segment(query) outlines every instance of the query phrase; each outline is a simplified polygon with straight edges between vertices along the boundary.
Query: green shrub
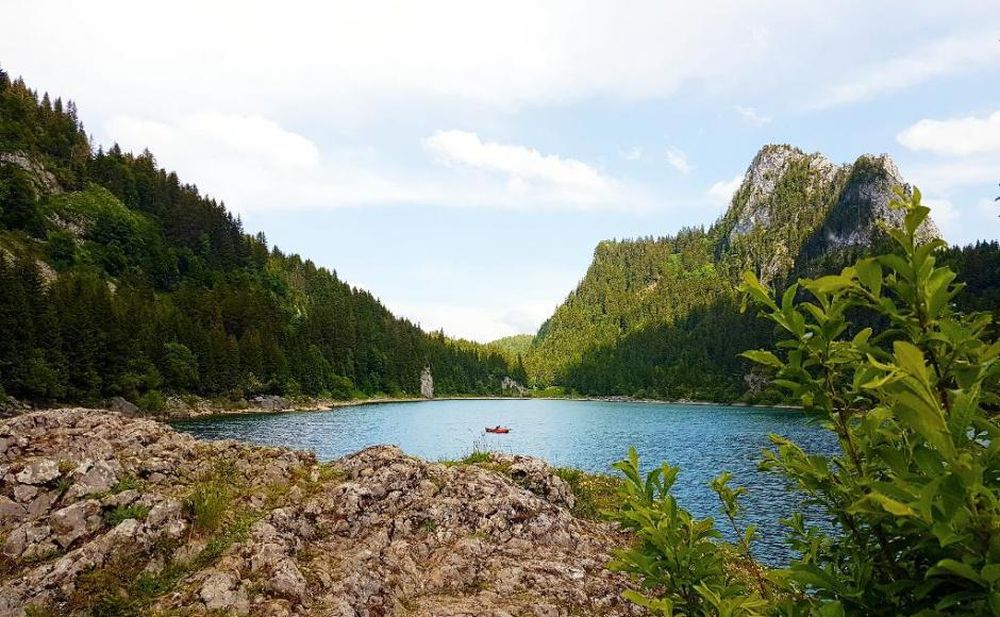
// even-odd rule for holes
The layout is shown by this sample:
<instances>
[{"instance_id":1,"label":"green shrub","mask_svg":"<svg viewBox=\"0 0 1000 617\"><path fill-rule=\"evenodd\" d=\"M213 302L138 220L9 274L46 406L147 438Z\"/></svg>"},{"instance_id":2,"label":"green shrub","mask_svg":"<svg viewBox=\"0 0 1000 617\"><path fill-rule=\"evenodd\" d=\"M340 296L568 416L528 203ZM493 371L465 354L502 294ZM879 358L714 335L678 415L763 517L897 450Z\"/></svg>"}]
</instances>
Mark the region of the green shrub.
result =
<instances>
[{"instance_id":1,"label":"green shrub","mask_svg":"<svg viewBox=\"0 0 1000 617\"><path fill-rule=\"evenodd\" d=\"M138 406L144 411L150 413L155 413L162 412L166 407L166 399L158 390L151 390L139 398L137 402Z\"/></svg>"},{"instance_id":2,"label":"green shrub","mask_svg":"<svg viewBox=\"0 0 1000 617\"><path fill-rule=\"evenodd\" d=\"M77 250L75 238L71 233L65 230L57 230L55 231L50 231L47 236L47 249L48 255L52 264L57 270L62 271L71 267L76 263L76 254Z\"/></svg>"},{"instance_id":3,"label":"green shrub","mask_svg":"<svg viewBox=\"0 0 1000 617\"><path fill-rule=\"evenodd\" d=\"M776 351L747 351L744 356L774 372L774 384L786 390L839 439L839 452L831 457L811 453L787 439L772 435L773 449L765 452L762 468L783 475L809 506L822 512L835 524L833 531L806 525L802 512L783 522L790 528L790 546L799 554L788 567L773 571L759 586L741 584L721 555L751 557L752 529L737 546L722 543L711 519L694 520L668 493L678 470L665 464L642 478L634 452L618 466L628 477L616 518L637 533L638 545L620 554L615 566L639 578L646 592L629 596L660 614L931 615L1000 615L1000 431L995 416L1000 397L1000 343L986 340L990 316L956 314L951 301L961 290L951 270L936 266L935 252L945 244L939 240L918 244L915 233L929 213L915 190L911 200L893 203L905 211L904 230L886 229L896 246L895 253L863 259L838 274L792 284L778 300L749 273L745 274L743 290L787 336ZM738 515L739 489L729 489L725 475L713 484L731 521ZM860 329L853 321L874 325Z\"/></svg>"},{"instance_id":4,"label":"green shrub","mask_svg":"<svg viewBox=\"0 0 1000 617\"><path fill-rule=\"evenodd\" d=\"M554 473L568 483L574 494L576 501L573 510L574 515L582 518L599 519L606 513L612 510L617 504L617 494L623 482L620 477L603 474L591 474L575 468L562 467L554 469Z\"/></svg>"},{"instance_id":5,"label":"green shrub","mask_svg":"<svg viewBox=\"0 0 1000 617\"><path fill-rule=\"evenodd\" d=\"M625 591L627 598L659 615L755 615L767 605L753 590L744 585L741 579L727 567L725 544L712 518L697 519L681 506L670 492L680 470L666 463L645 474L641 473L637 451L631 447L628 458L613 465L625 476L618 495L619 507L610 517L635 534L637 540L632 546L617 553L611 569L630 573L641 581L642 591Z\"/></svg>"}]
</instances>

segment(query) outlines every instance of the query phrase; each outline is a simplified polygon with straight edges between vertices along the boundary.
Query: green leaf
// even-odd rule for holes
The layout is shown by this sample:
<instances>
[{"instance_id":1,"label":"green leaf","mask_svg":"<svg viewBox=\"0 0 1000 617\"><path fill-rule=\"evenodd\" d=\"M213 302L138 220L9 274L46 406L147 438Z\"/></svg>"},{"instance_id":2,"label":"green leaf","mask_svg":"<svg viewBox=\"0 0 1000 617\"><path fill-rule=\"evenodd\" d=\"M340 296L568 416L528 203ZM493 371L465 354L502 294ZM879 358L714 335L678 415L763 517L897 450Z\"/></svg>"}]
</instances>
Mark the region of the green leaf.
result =
<instances>
[{"instance_id":1,"label":"green leaf","mask_svg":"<svg viewBox=\"0 0 1000 617\"><path fill-rule=\"evenodd\" d=\"M739 354L739 355L759 364L776 368L780 368L784 366L784 363L776 356L772 352L763 350L750 350Z\"/></svg>"},{"instance_id":2,"label":"green leaf","mask_svg":"<svg viewBox=\"0 0 1000 617\"><path fill-rule=\"evenodd\" d=\"M869 258L858 261L856 265L856 270L858 278L862 283L866 287L876 296L880 295L883 281L882 274L882 270L877 260Z\"/></svg>"},{"instance_id":3,"label":"green leaf","mask_svg":"<svg viewBox=\"0 0 1000 617\"><path fill-rule=\"evenodd\" d=\"M866 510L865 504L870 502L880 507L887 512L897 516L919 517L918 512L908 505L881 493L871 493L860 500L849 509L853 512L862 512Z\"/></svg>"},{"instance_id":4,"label":"green leaf","mask_svg":"<svg viewBox=\"0 0 1000 617\"><path fill-rule=\"evenodd\" d=\"M952 559L944 559L938 562L936 566L929 569L927 573L927 577L934 576L940 576L955 575L985 586L985 581L975 569L969 565Z\"/></svg>"},{"instance_id":5,"label":"green leaf","mask_svg":"<svg viewBox=\"0 0 1000 617\"><path fill-rule=\"evenodd\" d=\"M897 364L904 370L911 375L918 378L922 383L927 383L927 377L926 366L923 352L917 347L911 343L904 341L895 341L893 345L894 353Z\"/></svg>"},{"instance_id":6,"label":"green leaf","mask_svg":"<svg viewBox=\"0 0 1000 617\"><path fill-rule=\"evenodd\" d=\"M827 275L814 280L805 282L806 288L815 293L822 294L831 294L842 290L852 285L851 279L842 275Z\"/></svg>"},{"instance_id":7,"label":"green leaf","mask_svg":"<svg viewBox=\"0 0 1000 617\"><path fill-rule=\"evenodd\" d=\"M996 583L1000 578L1000 564L990 564L983 567L980 574L985 581L990 584Z\"/></svg>"},{"instance_id":8,"label":"green leaf","mask_svg":"<svg viewBox=\"0 0 1000 617\"><path fill-rule=\"evenodd\" d=\"M898 403L893 407L894 414L910 428L922 436L932 446L948 459L955 457L955 447L940 408L928 402L927 399L909 390L904 390L895 394Z\"/></svg>"},{"instance_id":9,"label":"green leaf","mask_svg":"<svg viewBox=\"0 0 1000 617\"><path fill-rule=\"evenodd\" d=\"M755 274L751 271L743 271L742 277L743 279L742 291L748 294L759 303L767 306L775 310L778 308L769 291L760 282Z\"/></svg>"}]
</instances>

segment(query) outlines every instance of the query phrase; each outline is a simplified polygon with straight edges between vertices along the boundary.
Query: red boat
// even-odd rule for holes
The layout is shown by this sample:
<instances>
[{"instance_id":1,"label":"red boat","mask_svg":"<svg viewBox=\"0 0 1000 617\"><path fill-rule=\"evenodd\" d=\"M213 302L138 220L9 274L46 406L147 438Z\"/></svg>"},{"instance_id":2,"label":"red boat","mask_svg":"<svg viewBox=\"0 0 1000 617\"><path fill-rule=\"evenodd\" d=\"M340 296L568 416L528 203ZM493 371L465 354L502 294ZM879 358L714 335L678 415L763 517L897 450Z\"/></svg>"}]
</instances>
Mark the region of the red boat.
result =
<instances>
[{"instance_id":1,"label":"red boat","mask_svg":"<svg viewBox=\"0 0 1000 617\"><path fill-rule=\"evenodd\" d=\"M485 427L485 431L489 433L502 434L506 434L510 432L509 428L497 425L499 426L493 427Z\"/></svg>"}]
</instances>

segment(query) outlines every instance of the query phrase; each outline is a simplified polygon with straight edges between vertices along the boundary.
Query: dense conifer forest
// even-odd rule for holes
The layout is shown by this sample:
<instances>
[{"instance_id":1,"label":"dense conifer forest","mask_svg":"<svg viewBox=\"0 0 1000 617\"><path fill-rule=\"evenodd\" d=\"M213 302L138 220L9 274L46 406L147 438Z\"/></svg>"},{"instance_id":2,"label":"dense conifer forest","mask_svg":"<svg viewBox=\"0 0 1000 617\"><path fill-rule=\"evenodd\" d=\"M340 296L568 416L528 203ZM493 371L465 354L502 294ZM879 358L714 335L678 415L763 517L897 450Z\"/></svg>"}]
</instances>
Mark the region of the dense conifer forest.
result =
<instances>
[{"instance_id":1,"label":"dense conifer forest","mask_svg":"<svg viewBox=\"0 0 1000 617\"><path fill-rule=\"evenodd\" d=\"M421 369L431 366L437 393L494 393L510 370L502 353L473 343L448 339L441 333L425 333L412 322L394 317L376 298L308 260L268 245L264 234L247 235L237 215L158 165L152 153L96 148L87 137L74 104L36 92L0 70L0 388L9 395L33 401L95 402L119 394L153 411L161 407L167 394L238 398L261 393L324 395L334 397L417 394Z\"/></svg>"}]
</instances>

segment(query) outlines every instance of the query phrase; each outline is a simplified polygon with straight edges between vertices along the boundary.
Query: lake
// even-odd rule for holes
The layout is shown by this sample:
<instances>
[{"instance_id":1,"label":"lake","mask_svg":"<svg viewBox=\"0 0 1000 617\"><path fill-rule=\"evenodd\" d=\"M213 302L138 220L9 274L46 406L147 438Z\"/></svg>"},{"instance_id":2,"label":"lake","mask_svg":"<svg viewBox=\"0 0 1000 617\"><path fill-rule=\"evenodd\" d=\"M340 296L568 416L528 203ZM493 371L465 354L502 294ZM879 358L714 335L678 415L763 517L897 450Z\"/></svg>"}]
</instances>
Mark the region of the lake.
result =
<instances>
[{"instance_id":1,"label":"lake","mask_svg":"<svg viewBox=\"0 0 1000 617\"><path fill-rule=\"evenodd\" d=\"M788 515L795 502L779 478L756 469L771 432L793 439L808 450L830 454L837 446L832 435L808 421L802 413L794 410L681 404L519 399L492 400L441 400L361 405L317 412L221 416L173 423L176 428L206 439L232 438L263 445L284 446L312 451L322 460L334 459L374 444L396 444L409 454L432 460L460 458L477 448L538 456L557 466L570 466L593 472L609 472L611 463L624 457L629 446L636 446L646 468L665 460L682 468L675 491L680 503L699 516L718 515L718 501L706 485L720 470L730 470L736 483L747 487L746 503L749 520L759 525L762 537L758 554L771 564L788 557L782 543L785 531L776 521ZM501 424L512 428L508 435L485 434L484 427Z\"/></svg>"}]
</instances>

